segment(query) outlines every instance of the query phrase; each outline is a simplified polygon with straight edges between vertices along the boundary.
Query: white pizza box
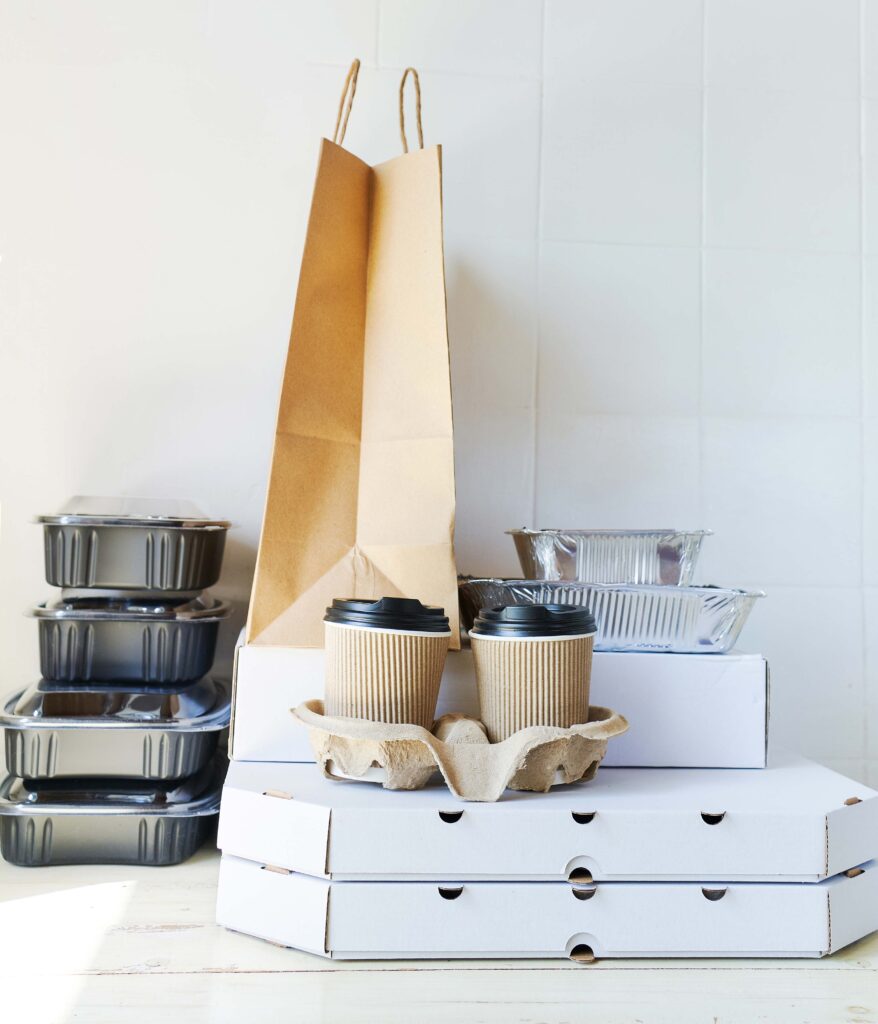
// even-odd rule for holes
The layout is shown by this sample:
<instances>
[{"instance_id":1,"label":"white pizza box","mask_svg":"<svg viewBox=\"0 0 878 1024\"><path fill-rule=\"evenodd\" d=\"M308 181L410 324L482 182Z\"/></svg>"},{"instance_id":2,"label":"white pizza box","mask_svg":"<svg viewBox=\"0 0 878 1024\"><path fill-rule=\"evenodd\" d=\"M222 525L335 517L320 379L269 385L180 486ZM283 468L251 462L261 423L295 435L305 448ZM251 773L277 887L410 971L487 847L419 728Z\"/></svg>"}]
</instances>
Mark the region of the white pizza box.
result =
<instances>
[{"instance_id":1,"label":"white pizza box","mask_svg":"<svg viewBox=\"0 0 878 1024\"><path fill-rule=\"evenodd\" d=\"M603 880L795 881L816 882L878 856L878 792L808 760L778 753L763 771L708 769L601 769L591 782L557 787L544 794L508 791L498 803L459 803L442 784L415 791L387 791L374 782L326 780L314 764L232 762L224 786L217 845L224 853L274 867L337 880L498 880L556 881L571 878Z\"/></svg>"},{"instance_id":2,"label":"white pizza box","mask_svg":"<svg viewBox=\"0 0 878 1024\"><path fill-rule=\"evenodd\" d=\"M782 883L740 883L711 888L697 883L619 882L576 887L563 882L471 882L444 884L421 882L336 882L270 869L258 863L223 855L219 874L217 920L225 927L319 955L339 959L461 958L747 957L819 957L837 950L878 928L878 867L873 863L813 885Z\"/></svg>"},{"instance_id":3,"label":"white pizza box","mask_svg":"<svg viewBox=\"0 0 878 1024\"><path fill-rule=\"evenodd\" d=\"M768 667L761 655L739 653L706 655L597 652L594 656L590 703L610 707L628 718L630 731L610 742L604 764L637 767L683 767L760 768L765 766L768 728ZM230 757L245 761L314 761L305 729L292 718L289 710L306 700L324 696L324 650L241 644L236 651L233 712ZM479 717L471 650L448 653L436 716L455 711Z\"/></svg>"}]
</instances>

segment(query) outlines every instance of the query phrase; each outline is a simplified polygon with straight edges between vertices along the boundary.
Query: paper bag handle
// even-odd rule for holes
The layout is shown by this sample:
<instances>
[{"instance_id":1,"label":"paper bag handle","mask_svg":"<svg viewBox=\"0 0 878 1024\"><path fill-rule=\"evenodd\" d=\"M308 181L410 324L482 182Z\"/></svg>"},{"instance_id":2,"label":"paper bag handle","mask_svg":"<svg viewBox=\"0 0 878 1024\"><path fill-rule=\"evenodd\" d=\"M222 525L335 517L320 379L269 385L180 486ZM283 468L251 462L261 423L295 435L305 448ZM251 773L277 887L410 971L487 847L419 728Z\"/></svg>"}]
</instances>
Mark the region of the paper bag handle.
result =
<instances>
[{"instance_id":1,"label":"paper bag handle","mask_svg":"<svg viewBox=\"0 0 878 1024\"><path fill-rule=\"evenodd\" d=\"M339 104L333 142L338 145L342 145L344 140L355 94L360 66L360 59L354 59L346 76ZM417 70L411 66L404 70L399 87L399 116L400 134L404 153L408 153L409 149L406 135L404 101L406 81L411 74L414 83L415 95L416 128L419 148L424 149L422 122L420 81Z\"/></svg>"},{"instance_id":2,"label":"paper bag handle","mask_svg":"<svg viewBox=\"0 0 878 1024\"><path fill-rule=\"evenodd\" d=\"M416 124L419 148L424 149L421 113L421 96L419 78L417 70L409 66L403 73L399 89L399 111L400 133L404 153L409 153L405 127L404 98L405 84L410 73L414 83L415 93Z\"/></svg>"},{"instance_id":3,"label":"paper bag handle","mask_svg":"<svg viewBox=\"0 0 878 1024\"><path fill-rule=\"evenodd\" d=\"M354 59L350 67L346 77L339 105L333 141L335 144L342 145L345 135L353 101L355 95L360 64L360 59Z\"/></svg>"}]
</instances>

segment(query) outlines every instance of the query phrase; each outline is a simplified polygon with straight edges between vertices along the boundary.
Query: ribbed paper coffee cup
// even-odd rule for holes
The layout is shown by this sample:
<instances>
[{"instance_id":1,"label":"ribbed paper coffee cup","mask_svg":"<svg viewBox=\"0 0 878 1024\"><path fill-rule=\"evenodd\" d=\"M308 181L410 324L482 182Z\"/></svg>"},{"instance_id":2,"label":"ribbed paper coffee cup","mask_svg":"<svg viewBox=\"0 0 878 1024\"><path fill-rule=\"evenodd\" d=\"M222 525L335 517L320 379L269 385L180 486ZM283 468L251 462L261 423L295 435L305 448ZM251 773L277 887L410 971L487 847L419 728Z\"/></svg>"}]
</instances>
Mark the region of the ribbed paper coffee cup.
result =
<instances>
[{"instance_id":1,"label":"ribbed paper coffee cup","mask_svg":"<svg viewBox=\"0 0 878 1024\"><path fill-rule=\"evenodd\" d=\"M434 720L440 685L450 638L448 622L441 609L426 608L416 600L384 598L377 601L335 600L325 620L326 671L324 709L327 715L358 718L394 724L415 724L430 730Z\"/></svg>"},{"instance_id":2,"label":"ribbed paper coffee cup","mask_svg":"<svg viewBox=\"0 0 878 1024\"><path fill-rule=\"evenodd\" d=\"M476 674L481 719L492 742L500 742L523 728L539 725L567 728L588 721L590 678L595 630L594 620L586 610L568 606L538 605L483 609L470 632Z\"/></svg>"}]
</instances>

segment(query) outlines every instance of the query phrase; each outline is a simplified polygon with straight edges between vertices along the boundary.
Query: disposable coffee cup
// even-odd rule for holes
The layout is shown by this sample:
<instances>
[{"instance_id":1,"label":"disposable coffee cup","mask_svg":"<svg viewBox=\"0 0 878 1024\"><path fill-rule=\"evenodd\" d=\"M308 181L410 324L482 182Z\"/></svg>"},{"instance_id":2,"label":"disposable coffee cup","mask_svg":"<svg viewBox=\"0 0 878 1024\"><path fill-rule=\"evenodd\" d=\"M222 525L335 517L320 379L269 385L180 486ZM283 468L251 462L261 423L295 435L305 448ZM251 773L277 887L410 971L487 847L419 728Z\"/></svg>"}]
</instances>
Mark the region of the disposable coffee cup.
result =
<instances>
[{"instance_id":1,"label":"disposable coffee cup","mask_svg":"<svg viewBox=\"0 0 878 1024\"><path fill-rule=\"evenodd\" d=\"M424 605L416 599L385 597L377 600L335 599L325 616L326 675L324 708L327 715L357 718L386 723L419 725L429 730L434 720L440 684L451 634L448 619L443 609Z\"/></svg>"},{"instance_id":2,"label":"disposable coffee cup","mask_svg":"<svg viewBox=\"0 0 878 1024\"><path fill-rule=\"evenodd\" d=\"M593 615L583 607L554 604L482 608L470 631L481 718L491 742L500 742L524 728L541 725L568 728L588 721L590 677L596 624Z\"/></svg>"}]
</instances>

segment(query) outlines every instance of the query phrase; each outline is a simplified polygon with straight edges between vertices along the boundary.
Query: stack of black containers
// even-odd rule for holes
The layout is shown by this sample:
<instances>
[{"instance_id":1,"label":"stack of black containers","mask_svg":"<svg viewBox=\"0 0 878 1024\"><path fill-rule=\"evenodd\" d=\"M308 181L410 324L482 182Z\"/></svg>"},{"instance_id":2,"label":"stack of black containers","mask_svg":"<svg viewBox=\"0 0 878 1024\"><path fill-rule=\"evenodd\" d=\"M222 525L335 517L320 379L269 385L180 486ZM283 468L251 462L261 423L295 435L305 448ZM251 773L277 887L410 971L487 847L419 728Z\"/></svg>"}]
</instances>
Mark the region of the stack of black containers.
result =
<instances>
[{"instance_id":1,"label":"stack of black containers","mask_svg":"<svg viewBox=\"0 0 878 1024\"><path fill-rule=\"evenodd\" d=\"M46 582L61 589L60 599L37 605L41 677L39 683L17 689L2 702L0 725L5 734L6 778L0 781L0 852L8 862L28 866L69 863L173 864L190 857L209 834L218 814L224 759L216 755L218 741L230 722L230 687L210 677L220 623L229 608L204 591L219 580L228 522L209 519L185 503L142 499L74 498L59 514L38 517L45 535Z\"/></svg>"}]
</instances>

